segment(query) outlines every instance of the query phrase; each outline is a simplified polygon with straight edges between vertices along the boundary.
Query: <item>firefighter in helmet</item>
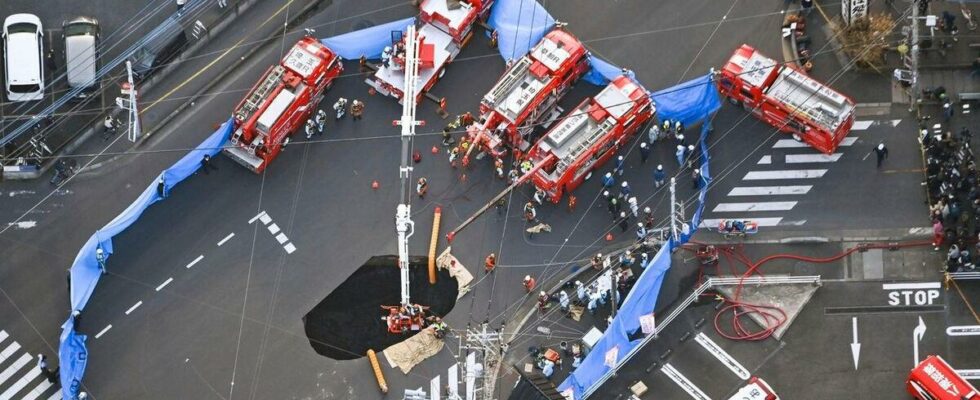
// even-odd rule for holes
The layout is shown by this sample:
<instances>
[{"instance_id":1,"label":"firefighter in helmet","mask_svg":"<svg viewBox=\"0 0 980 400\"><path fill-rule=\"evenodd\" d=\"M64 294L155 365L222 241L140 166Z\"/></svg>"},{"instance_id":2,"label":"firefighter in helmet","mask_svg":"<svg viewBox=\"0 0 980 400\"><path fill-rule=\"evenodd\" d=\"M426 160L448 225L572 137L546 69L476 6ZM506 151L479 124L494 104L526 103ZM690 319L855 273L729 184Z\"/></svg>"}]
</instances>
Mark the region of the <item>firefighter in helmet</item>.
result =
<instances>
[{"instance_id":1,"label":"firefighter in helmet","mask_svg":"<svg viewBox=\"0 0 980 400\"><path fill-rule=\"evenodd\" d=\"M536 209L533 202L530 201L525 204L524 210L525 216L528 222L534 222L536 219Z\"/></svg>"},{"instance_id":2,"label":"firefighter in helmet","mask_svg":"<svg viewBox=\"0 0 980 400\"><path fill-rule=\"evenodd\" d=\"M418 194L419 198L424 198L425 195L428 189L427 179L424 177L420 177L418 180L416 189Z\"/></svg>"}]
</instances>

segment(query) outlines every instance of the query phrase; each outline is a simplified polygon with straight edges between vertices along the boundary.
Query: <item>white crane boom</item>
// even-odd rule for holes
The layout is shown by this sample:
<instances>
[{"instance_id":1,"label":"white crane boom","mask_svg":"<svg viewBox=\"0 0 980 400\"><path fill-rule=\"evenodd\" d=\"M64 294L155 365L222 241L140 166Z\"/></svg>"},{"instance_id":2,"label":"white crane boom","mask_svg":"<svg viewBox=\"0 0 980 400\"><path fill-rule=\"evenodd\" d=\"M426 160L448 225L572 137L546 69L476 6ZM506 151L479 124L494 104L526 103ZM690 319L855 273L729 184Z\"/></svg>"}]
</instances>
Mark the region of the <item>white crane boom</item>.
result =
<instances>
[{"instance_id":1,"label":"white crane boom","mask_svg":"<svg viewBox=\"0 0 980 400\"><path fill-rule=\"evenodd\" d=\"M411 219L411 208L409 202L411 196L412 182L410 182L412 141L415 134L415 127L422 123L416 120L416 83L418 79L419 62L418 57L418 43L415 25L410 25L406 28L405 39L405 75L404 95L402 99L403 107L403 113L400 120L395 123L401 126L402 149L400 167L399 171L401 184L400 201L396 210L396 228L398 239L398 263L401 278L401 307L411 307L408 244L408 240L414 232L414 223Z\"/></svg>"}]
</instances>

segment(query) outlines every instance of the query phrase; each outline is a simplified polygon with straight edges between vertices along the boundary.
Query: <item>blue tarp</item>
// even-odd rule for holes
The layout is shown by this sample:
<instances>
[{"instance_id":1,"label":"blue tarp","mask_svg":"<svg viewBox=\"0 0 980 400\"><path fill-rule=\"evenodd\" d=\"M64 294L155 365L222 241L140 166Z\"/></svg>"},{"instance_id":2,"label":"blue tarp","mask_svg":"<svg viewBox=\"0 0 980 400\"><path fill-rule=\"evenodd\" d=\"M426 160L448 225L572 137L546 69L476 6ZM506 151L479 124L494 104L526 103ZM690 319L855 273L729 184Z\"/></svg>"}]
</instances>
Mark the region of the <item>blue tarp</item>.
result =
<instances>
[{"instance_id":1,"label":"blue tarp","mask_svg":"<svg viewBox=\"0 0 980 400\"><path fill-rule=\"evenodd\" d=\"M671 265L670 253L689 239L701 222L708 186L711 181L707 140L711 130L710 115L720 108L720 98L710 74L653 94L661 119L681 120L684 125L689 126L702 122L699 144L703 162L701 163L702 181L698 204L688 228L681 233L680 238L674 238L653 257L648 265L643 266L644 270L613 320L601 338L575 371L558 387L561 392L571 389L575 399L582 399L584 395L591 392L613 368L607 365L606 356L615 353L613 365L619 366L625 356L643 341L639 318L654 312L662 283Z\"/></svg>"},{"instance_id":2,"label":"blue tarp","mask_svg":"<svg viewBox=\"0 0 980 400\"><path fill-rule=\"evenodd\" d=\"M563 392L571 387L575 399L579 399L611 369L606 363L607 354L614 351L617 364L627 353L641 342L644 336L640 328L639 317L653 313L662 283L671 265L670 254L670 246L663 246L647 265L620 309L616 317L577 369L558 387ZM630 337L634 338L631 342Z\"/></svg>"},{"instance_id":3,"label":"blue tarp","mask_svg":"<svg viewBox=\"0 0 980 400\"><path fill-rule=\"evenodd\" d=\"M392 31L404 32L407 26L415 23L415 17L408 18L347 33L323 39L321 42L344 59L351 60L359 59L362 55L369 59L379 59L385 46L390 46L392 42Z\"/></svg>"},{"instance_id":4,"label":"blue tarp","mask_svg":"<svg viewBox=\"0 0 980 400\"><path fill-rule=\"evenodd\" d=\"M518 59L526 54L551 28L555 23L554 19L536 0L497 0L494 4L487 24L498 32L498 48L502 57L506 60Z\"/></svg>"},{"instance_id":5,"label":"blue tarp","mask_svg":"<svg viewBox=\"0 0 980 400\"><path fill-rule=\"evenodd\" d=\"M161 176L164 180L165 194L177 184L193 174L200 166L204 154L215 156L230 136L234 126L230 118L198 146L155 178L132 204L115 218L91 236L79 251L70 270L71 282L70 300L72 310L83 310L94 290L102 273L95 256L97 248L101 246L107 261L113 252L112 238L131 226L150 205L162 199L156 191ZM59 355L61 364L60 377L62 384L62 396L66 399L74 399L78 392L79 384L84 374L87 357L84 335L78 335L74 330L74 319L70 316L63 326L60 342Z\"/></svg>"},{"instance_id":6,"label":"blue tarp","mask_svg":"<svg viewBox=\"0 0 980 400\"><path fill-rule=\"evenodd\" d=\"M661 120L668 119L675 121L680 120L684 126L691 126L719 109L721 105L720 96L711 78L711 73L706 75L660 91L654 92L652 96L657 106L657 115Z\"/></svg>"},{"instance_id":7,"label":"blue tarp","mask_svg":"<svg viewBox=\"0 0 980 400\"><path fill-rule=\"evenodd\" d=\"M614 79L623 74L622 68L612 64L596 56L592 55L590 58L591 69L582 77L585 81L595 85L602 86L606 85ZM635 79L635 75L632 71L628 70L627 75Z\"/></svg>"}]
</instances>

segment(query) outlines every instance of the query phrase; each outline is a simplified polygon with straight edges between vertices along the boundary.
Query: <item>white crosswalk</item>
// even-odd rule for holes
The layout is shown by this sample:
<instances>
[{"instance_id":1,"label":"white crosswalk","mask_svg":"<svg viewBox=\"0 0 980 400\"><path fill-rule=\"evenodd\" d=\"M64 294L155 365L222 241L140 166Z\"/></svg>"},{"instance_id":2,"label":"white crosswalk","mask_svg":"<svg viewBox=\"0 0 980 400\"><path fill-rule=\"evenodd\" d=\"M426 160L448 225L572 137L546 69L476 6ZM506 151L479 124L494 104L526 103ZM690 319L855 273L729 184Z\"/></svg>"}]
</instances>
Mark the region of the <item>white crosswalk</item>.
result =
<instances>
[{"instance_id":1,"label":"white crosswalk","mask_svg":"<svg viewBox=\"0 0 980 400\"><path fill-rule=\"evenodd\" d=\"M710 211L706 210L706 218L699 227L714 229L724 219L754 220L761 227L805 225L806 220L791 220L777 213L791 211L798 208L801 197L810 194L815 186L811 183L817 182L829 172L829 167L845 158L846 153L859 139L855 132L863 131L875 126L896 126L902 120L886 120L882 122L870 121L855 121L850 135L842 140L837 152L830 154L820 154L809 148L808 144L792 139L781 139L772 144L772 149L778 149L775 154L762 154L752 169L744 174L739 185L731 189L724 199L719 199Z\"/></svg>"},{"instance_id":2,"label":"white crosswalk","mask_svg":"<svg viewBox=\"0 0 980 400\"><path fill-rule=\"evenodd\" d=\"M56 400L61 400L60 386L54 383L49 382L36 365L36 357L27 352L21 345L11 338L6 331L0 329L0 371L0 400L35 400L39 399ZM52 367L58 363L49 359L49 366Z\"/></svg>"}]
</instances>

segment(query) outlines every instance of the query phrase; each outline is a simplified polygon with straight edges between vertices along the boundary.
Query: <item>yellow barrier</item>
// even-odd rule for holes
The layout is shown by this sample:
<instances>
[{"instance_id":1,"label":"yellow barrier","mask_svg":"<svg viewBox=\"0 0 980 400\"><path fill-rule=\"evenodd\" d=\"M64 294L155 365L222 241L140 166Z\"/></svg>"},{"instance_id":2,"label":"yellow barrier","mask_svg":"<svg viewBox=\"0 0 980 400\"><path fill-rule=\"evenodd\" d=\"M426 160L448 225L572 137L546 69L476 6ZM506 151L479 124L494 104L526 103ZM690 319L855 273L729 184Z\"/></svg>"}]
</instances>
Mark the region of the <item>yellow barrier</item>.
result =
<instances>
[{"instance_id":1,"label":"yellow barrier","mask_svg":"<svg viewBox=\"0 0 980 400\"><path fill-rule=\"evenodd\" d=\"M436 267L436 252L439 239L439 229L441 217L441 207L435 207L432 232L428 257L428 267L430 284L435 284L437 280Z\"/></svg>"},{"instance_id":2,"label":"yellow barrier","mask_svg":"<svg viewBox=\"0 0 980 400\"><path fill-rule=\"evenodd\" d=\"M370 349L366 352L369 359L376 378L378 382L380 390L385 394L389 391L375 352Z\"/></svg>"}]
</instances>

